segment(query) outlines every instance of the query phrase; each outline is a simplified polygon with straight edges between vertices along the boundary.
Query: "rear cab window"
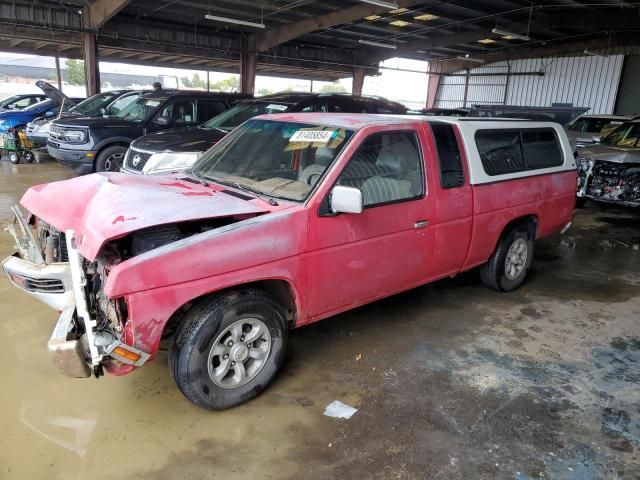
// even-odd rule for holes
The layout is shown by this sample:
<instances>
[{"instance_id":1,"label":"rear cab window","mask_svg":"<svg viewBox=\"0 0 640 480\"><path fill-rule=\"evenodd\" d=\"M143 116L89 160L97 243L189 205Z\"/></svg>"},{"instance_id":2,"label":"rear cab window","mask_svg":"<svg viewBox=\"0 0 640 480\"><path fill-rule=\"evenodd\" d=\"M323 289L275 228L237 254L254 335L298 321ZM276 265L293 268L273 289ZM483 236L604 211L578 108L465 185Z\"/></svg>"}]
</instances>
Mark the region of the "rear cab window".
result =
<instances>
[{"instance_id":1,"label":"rear cab window","mask_svg":"<svg viewBox=\"0 0 640 480\"><path fill-rule=\"evenodd\" d=\"M524 128L520 129L483 129L476 131L475 140L483 167L487 175L491 176L515 173L561 166L564 164L564 155L557 134L553 128Z\"/></svg>"},{"instance_id":2,"label":"rear cab window","mask_svg":"<svg viewBox=\"0 0 640 480\"><path fill-rule=\"evenodd\" d=\"M431 127L436 145L437 150L441 187L445 189L459 187L465 183L461 154L453 125L446 124L432 123Z\"/></svg>"}]
</instances>

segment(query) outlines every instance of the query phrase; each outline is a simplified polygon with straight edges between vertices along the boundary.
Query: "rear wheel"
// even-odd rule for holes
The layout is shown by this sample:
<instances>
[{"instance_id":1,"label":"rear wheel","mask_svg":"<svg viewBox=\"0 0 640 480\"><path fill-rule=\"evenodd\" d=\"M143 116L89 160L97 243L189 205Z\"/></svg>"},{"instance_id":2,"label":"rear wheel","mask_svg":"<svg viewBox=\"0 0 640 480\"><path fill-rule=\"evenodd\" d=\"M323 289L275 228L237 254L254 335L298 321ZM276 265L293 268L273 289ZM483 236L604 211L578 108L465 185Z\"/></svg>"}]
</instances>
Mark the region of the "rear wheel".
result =
<instances>
[{"instance_id":1,"label":"rear wheel","mask_svg":"<svg viewBox=\"0 0 640 480\"><path fill-rule=\"evenodd\" d=\"M33 162L35 157L32 151L26 151L23 155L24 162L31 163Z\"/></svg>"},{"instance_id":2,"label":"rear wheel","mask_svg":"<svg viewBox=\"0 0 640 480\"><path fill-rule=\"evenodd\" d=\"M525 229L514 229L504 235L489 261L480 268L481 281L487 287L497 291L508 292L519 288L525 280L533 258L533 238L530 232Z\"/></svg>"},{"instance_id":3,"label":"rear wheel","mask_svg":"<svg viewBox=\"0 0 640 480\"><path fill-rule=\"evenodd\" d=\"M173 380L186 398L202 408L217 410L229 408L249 400L263 391L273 378L281 365L285 355L288 336L288 328L282 308L266 293L256 290L242 290L224 295L202 300L187 313L177 332L175 341L169 353L169 365Z\"/></svg>"},{"instance_id":4,"label":"rear wheel","mask_svg":"<svg viewBox=\"0 0 640 480\"><path fill-rule=\"evenodd\" d=\"M98 172L119 172L123 164L124 157L128 147L117 145L116 146L108 147L101 151L99 155L97 156L95 170Z\"/></svg>"}]
</instances>

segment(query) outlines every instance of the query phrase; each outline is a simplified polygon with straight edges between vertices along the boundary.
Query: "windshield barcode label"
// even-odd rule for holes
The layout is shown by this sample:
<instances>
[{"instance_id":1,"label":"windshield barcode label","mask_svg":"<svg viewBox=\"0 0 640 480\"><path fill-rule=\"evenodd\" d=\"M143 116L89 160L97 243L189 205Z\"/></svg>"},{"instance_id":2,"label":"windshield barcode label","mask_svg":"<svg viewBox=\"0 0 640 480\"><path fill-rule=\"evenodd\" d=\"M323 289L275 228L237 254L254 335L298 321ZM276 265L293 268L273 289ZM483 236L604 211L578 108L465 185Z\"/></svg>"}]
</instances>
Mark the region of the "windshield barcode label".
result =
<instances>
[{"instance_id":1,"label":"windshield barcode label","mask_svg":"<svg viewBox=\"0 0 640 480\"><path fill-rule=\"evenodd\" d=\"M324 143L328 143L331 139L334 132L332 131L326 131L304 130L299 130L294 133L290 138L289 142L305 142Z\"/></svg>"}]
</instances>

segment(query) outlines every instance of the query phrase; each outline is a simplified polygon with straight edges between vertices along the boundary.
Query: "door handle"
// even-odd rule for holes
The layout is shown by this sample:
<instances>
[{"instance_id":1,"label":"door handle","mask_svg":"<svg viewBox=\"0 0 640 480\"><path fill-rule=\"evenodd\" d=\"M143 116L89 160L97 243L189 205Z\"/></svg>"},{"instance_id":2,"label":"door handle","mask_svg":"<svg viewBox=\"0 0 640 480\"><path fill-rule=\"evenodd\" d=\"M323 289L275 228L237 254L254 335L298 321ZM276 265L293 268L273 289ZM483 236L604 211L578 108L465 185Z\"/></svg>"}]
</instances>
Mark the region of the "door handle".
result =
<instances>
[{"instance_id":1,"label":"door handle","mask_svg":"<svg viewBox=\"0 0 640 480\"><path fill-rule=\"evenodd\" d=\"M423 228L429 225L431 223L427 220L418 220L420 221L416 221L414 225L414 228L418 229L419 228Z\"/></svg>"}]
</instances>

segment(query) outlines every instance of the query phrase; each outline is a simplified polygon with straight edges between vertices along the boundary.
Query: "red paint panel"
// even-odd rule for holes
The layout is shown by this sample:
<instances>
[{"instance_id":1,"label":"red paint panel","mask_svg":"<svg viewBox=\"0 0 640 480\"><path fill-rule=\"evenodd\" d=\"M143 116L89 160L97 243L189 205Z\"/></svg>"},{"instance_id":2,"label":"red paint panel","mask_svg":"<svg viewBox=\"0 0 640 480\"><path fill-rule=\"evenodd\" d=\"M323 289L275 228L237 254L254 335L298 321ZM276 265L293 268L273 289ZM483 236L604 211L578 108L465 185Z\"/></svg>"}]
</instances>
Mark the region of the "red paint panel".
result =
<instances>
[{"instance_id":1,"label":"red paint panel","mask_svg":"<svg viewBox=\"0 0 640 480\"><path fill-rule=\"evenodd\" d=\"M493 252L506 225L515 219L533 214L538 220L538 238L560 231L573 217L573 212L575 205L576 171L558 173L524 178L474 186L474 225L471 246L465 269L486 262Z\"/></svg>"}]
</instances>

